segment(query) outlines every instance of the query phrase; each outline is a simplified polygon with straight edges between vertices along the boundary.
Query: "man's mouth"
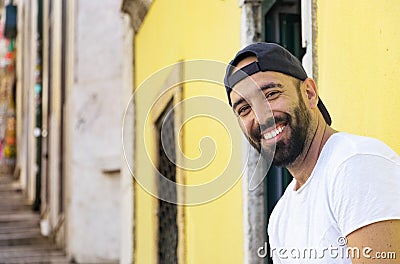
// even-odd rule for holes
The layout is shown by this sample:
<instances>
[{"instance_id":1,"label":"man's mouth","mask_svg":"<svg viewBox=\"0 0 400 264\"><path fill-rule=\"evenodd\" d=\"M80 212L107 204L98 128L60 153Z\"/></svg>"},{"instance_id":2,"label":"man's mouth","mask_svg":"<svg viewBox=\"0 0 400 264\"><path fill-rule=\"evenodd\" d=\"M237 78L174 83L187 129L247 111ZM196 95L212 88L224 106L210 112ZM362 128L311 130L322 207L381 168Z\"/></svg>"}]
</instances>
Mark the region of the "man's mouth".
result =
<instances>
[{"instance_id":1,"label":"man's mouth","mask_svg":"<svg viewBox=\"0 0 400 264\"><path fill-rule=\"evenodd\" d=\"M267 140L274 138L280 134L284 129L287 126L283 125L277 125L273 130L266 132L265 131L262 135L262 139L263 137L266 141Z\"/></svg>"}]
</instances>

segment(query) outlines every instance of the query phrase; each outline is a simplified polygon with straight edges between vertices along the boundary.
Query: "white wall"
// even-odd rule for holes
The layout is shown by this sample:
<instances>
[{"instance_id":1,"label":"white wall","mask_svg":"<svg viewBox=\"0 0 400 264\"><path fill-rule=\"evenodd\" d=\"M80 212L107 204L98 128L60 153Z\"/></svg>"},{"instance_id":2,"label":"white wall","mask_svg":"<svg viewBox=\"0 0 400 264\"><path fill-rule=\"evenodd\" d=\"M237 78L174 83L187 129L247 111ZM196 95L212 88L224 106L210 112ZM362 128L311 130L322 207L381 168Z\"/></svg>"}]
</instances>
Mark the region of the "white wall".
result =
<instances>
[{"instance_id":1,"label":"white wall","mask_svg":"<svg viewBox=\"0 0 400 264\"><path fill-rule=\"evenodd\" d=\"M118 260L120 252L121 220L121 177L119 172L107 173L121 168L121 151L122 107L121 103L122 71L122 59L123 55L121 51L123 23L120 11L121 2L116 0L76 0L75 5L75 19L73 77L73 82L69 90L68 103L69 114L68 121L68 137L69 151L67 203L67 253L79 263L98 263Z\"/></svg>"},{"instance_id":2,"label":"white wall","mask_svg":"<svg viewBox=\"0 0 400 264\"><path fill-rule=\"evenodd\" d=\"M123 62L123 83L121 92L122 94L122 105L124 112L123 142L125 153L122 153L121 188L121 239L120 262L122 264L126 264L133 263L133 243L134 239L133 235L134 229L134 197L133 178L131 172L133 169L134 155L133 150L134 152L134 108L132 95L133 89L133 77L134 67L133 69L134 34L129 16L125 13L124 17L123 50L124 57Z\"/></svg>"}]
</instances>

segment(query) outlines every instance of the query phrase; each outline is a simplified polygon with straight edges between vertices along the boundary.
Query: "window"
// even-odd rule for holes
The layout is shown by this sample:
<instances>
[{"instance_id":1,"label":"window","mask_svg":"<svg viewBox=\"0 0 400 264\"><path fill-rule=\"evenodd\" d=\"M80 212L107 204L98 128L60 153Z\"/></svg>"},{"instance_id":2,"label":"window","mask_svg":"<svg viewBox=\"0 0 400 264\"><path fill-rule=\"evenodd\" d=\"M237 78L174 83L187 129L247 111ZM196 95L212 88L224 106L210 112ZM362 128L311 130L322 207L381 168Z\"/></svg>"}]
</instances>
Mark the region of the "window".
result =
<instances>
[{"instance_id":1,"label":"window","mask_svg":"<svg viewBox=\"0 0 400 264\"><path fill-rule=\"evenodd\" d=\"M174 127L175 125L173 103L170 101L161 116L156 122L159 138L158 144L159 148L158 155L158 170L162 179L167 179L176 183L176 163L175 138ZM177 263L178 236L177 215L177 205L159 199L158 210L158 264L172 264ZM158 180L158 193L163 192L163 197L167 197L169 201L177 201L177 190L175 185L167 185L163 180Z\"/></svg>"}]
</instances>

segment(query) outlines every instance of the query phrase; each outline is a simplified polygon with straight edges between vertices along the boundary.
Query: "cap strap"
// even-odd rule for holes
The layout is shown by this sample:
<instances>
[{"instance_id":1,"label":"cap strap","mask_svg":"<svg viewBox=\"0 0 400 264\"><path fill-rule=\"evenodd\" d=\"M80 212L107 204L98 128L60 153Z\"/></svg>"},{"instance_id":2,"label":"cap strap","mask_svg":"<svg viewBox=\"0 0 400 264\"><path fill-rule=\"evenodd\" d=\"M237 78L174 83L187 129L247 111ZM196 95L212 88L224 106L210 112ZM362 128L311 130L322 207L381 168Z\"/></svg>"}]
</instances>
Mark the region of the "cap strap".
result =
<instances>
[{"instance_id":1,"label":"cap strap","mask_svg":"<svg viewBox=\"0 0 400 264\"><path fill-rule=\"evenodd\" d=\"M257 61L245 66L239 70L235 72L235 73L228 77L228 84L231 89L239 82L245 78L254 74L260 71L261 71L260 67Z\"/></svg>"}]
</instances>

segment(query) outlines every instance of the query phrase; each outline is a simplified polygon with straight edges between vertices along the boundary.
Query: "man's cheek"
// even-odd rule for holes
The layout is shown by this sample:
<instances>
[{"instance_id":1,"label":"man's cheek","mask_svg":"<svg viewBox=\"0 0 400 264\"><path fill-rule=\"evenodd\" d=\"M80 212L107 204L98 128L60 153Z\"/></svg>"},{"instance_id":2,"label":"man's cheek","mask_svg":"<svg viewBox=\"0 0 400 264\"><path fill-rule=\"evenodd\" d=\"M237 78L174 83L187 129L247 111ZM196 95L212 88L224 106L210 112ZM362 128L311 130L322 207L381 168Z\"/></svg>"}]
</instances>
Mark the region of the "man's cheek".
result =
<instances>
[{"instance_id":1,"label":"man's cheek","mask_svg":"<svg viewBox=\"0 0 400 264\"><path fill-rule=\"evenodd\" d=\"M246 126L245 126L244 122L240 119L238 119L239 125L243 133L244 133L248 138L251 133L251 131L250 127Z\"/></svg>"}]
</instances>

